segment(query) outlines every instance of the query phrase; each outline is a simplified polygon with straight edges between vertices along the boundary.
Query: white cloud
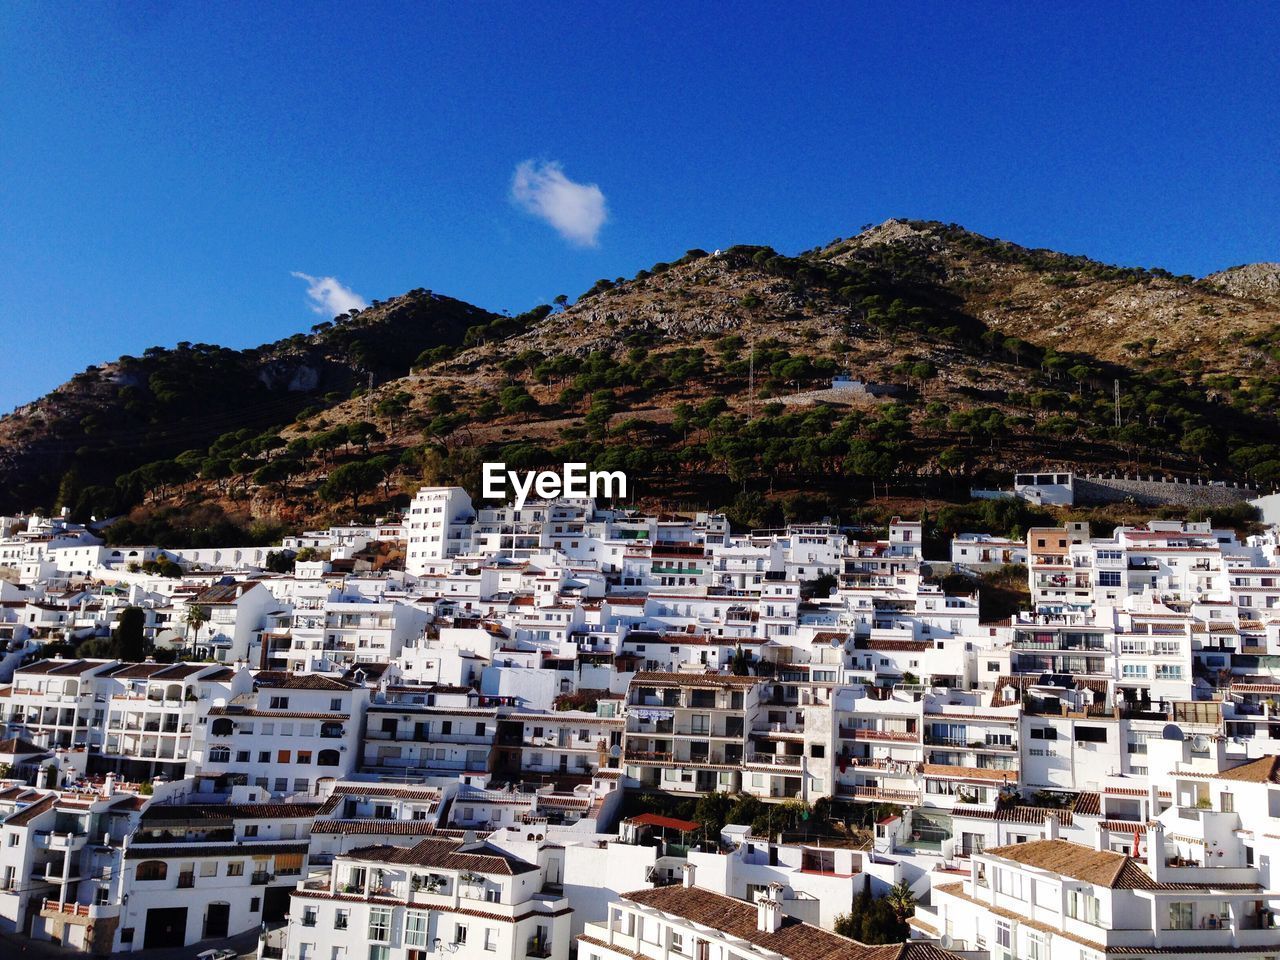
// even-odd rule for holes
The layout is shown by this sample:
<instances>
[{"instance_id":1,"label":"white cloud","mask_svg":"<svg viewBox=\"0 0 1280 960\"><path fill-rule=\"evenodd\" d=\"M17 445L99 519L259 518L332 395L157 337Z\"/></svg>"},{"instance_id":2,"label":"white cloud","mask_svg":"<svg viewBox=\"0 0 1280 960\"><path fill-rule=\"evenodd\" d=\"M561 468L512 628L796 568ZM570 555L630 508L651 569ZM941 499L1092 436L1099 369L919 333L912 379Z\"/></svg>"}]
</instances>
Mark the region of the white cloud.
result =
<instances>
[{"instance_id":1,"label":"white cloud","mask_svg":"<svg viewBox=\"0 0 1280 960\"><path fill-rule=\"evenodd\" d=\"M605 197L597 184L577 183L566 177L559 163L552 161L539 163L527 159L516 167L511 184L511 198L524 210L544 220L558 231L568 241L583 246L596 246L599 232L607 217Z\"/></svg>"},{"instance_id":2,"label":"white cloud","mask_svg":"<svg viewBox=\"0 0 1280 960\"><path fill-rule=\"evenodd\" d=\"M318 277L294 270L291 276L308 282L307 295L310 301L309 305L313 312L330 317L347 313L350 309L364 310L368 305L364 298L332 276Z\"/></svg>"}]
</instances>

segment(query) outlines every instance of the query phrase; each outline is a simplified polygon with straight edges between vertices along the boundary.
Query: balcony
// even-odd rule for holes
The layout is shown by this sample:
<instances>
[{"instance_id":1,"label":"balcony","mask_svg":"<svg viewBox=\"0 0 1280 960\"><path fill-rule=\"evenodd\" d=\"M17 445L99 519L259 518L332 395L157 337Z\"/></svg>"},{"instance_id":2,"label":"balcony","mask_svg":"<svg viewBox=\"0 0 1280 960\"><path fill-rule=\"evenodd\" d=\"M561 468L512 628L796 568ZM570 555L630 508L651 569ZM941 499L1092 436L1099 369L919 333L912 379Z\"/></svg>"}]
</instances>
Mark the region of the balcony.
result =
<instances>
[{"instance_id":1,"label":"balcony","mask_svg":"<svg viewBox=\"0 0 1280 960\"><path fill-rule=\"evenodd\" d=\"M799 769L802 764L803 757L798 755L758 753L749 755L746 760L747 764L784 767L792 769Z\"/></svg>"},{"instance_id":2,"label":"balcony","mask_svg":"<svg viewBox=\"0 0 1280 960\"><path fill-rule=\"evenodd\" d=\"M878 730L866 728L857 728L839 727L839 734L841 738L857 740L917 743L921 740L916 732Z\"/></svg>"},{"instance_id":3,"label":"balcony","mask_svg":"<svg viewBox=\"0 0 1280 960\"><path fill-rule=\"evenodd\" d=\"M55 900L43 899L41 909L41 916L48 918L59 918L77 923L87 923L95 919L118 916L119 908L116 904L84 904L73 902L60 903Z\"/></svg>"},{"instance_id":4,"label":"balcony","mask_svg":"<svg viewBox=\"0 0 1280 960\"><path fill-rule=\"evenodd\" d=\"M920 804L920 795L918 791L889 789L874 787L855 787L840 790L838 795L842 798L862 801L883 802L916 805Z\"/></svg>"},{"instance_id":5,"label":"balcony","mask_svg":"<svg viewBox=\"0 0 1280 960\"><path fill-rule=\"evenodd\" d=\"M672 752L651 751L642 751L629 749L625 751L624 759L644 763L670 763L674 760Z\"/></svg>"},{"instance_id":6,"label":"balcony","mask_svg":"<svg viewBox=\"0 0 1280 960\"><path fill-rule=\"evenodd\" d=\"M550 939L536 936L528 937L525 955L526 957L544 960L552 955L552 948Z\"/></svg>"},{"instance_id":7,"label":"balcony","mask_svg":"<svg viewBox=\"0 0 1280 960\"><path fill-rule=\"evenodd\" d=\"M251 876L251 885L265 885L275 878L271 873L263 871L254 871Z\"/></svg>"},{"instance_id":8,"label":"balcony","mask_svg":"<svg viewBox=\"0 0 1280 960\"><path fill-rule=\"evenodd\" d=\"M986 751L1015 752L1017 747L1010 743L993 742L984 740L968 740L961 738L942 737L926 734L923 740L926 746L943 747L964 750L979 750Z\"/></svg>"},{"instance_id":9,"label":"balcony","mask_svg":"<svg viewBox=\"0 0 1280 960\"><path fill-rule=\"evenodd\" d=\"M80 833L61 833L45 831L40 831L35 834L37 848L66 852L81 850L87 844L87 835Z\"/></svg>"}]
</instances>

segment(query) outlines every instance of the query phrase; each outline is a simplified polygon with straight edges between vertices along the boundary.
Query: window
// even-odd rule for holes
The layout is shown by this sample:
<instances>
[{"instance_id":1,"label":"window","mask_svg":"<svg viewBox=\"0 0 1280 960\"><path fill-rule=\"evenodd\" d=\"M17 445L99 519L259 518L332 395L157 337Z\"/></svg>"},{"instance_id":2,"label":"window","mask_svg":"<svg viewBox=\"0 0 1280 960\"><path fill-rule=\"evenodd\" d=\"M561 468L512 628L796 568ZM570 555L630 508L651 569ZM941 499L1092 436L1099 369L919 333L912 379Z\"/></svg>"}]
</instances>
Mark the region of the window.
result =
<instances>
[{"instance_id":1,"label":"window","mask_svg":"<svg viewBox=\"0 0 1280 960\"><path fill-rule=\"evenodd\" d=\"M217 876L218 862L215 860L201 861L199 873L201 877L213 877Z\"/></svg>"},{"instance_id":2,"label":"window","mask_svg":"<svg viewBox=\"0 0 1280 960\"><path fill-rule=\"evenodd\" d=\"M484 938L484 950L491 952L496 952L498 947L498 929L486 926Z\"/></svg>"},{"instance_id":3,"label":"window","mask_svg":"<svg viewBox=\"0 0 1280 960\"><path fill-rule=\"evenodd\" d=\"M287 750L279 750L277 753L277 763L283 764L287 764L291 762L291 751Z\"/></svg>"},{"instance_id":4,"label":"window","mask_svg":"<svg viewBox=\"0 0 1280 960\"><path fill-rule=\"evenodd\" d=\"M270 709L288 710L289 706L289 697L285 696L271 696L270 698L269 705Z\"/></svg>"},{"instance_id":5,"label":"window","mask_svg":"<svg viewBox=\"0 0 1280 960\"><path fill-rule=\"evenodd\" d=\"M405 916L405 925L403 937L403 942L406 947L427 947L428 915L427 911L408 910Z\"/></svg>"},{"instance_id":6,"label":"window","mask_svg":"<svg viewBox=\"0 0 1280 960\"><path fill-rule=\"evenodd\" d=\"M303 942L299 944L299 949L298 960L315 960L316 955L315 950L315 944Z\"/></svg>"},{"instance_id":7,"label":"window","mask_svg":"<svg viewBox=\"0 0 1280 960\"><path fill-rule=\"evenodd\" d=\"M1099 925L1099 901L1097 897L1091 895L1085 890L1078 889L1068 891L1067 898L1067 916L1085 922L1095 925Z\"/></svg>"},{"instance_id":8,"label":"window","mask_svg":"<svg viewBox=\"0 0 1280 960\"><path fill-rule=\"evenodd\" d=\"M329 708L330 712L338 712L342 710L342 702L341 698L331 698Z\"/></svg>"},{"instance_id":9,"label":"window","mask_svg":"<svg viewBox=\"0 0 1280 960\"><path fill-rule=\"evenodd\" d=\"M234 877L243 876L244 872L244 865L243 861L233 861L227 863L226 872L226 877Z\"/></svg>"},{"instance_id":10,"label":"window","mask_svg":"<svg viewBox=\"0 0 1280 960\"><path fill-rule=\"evenodd\" d=\"M1108 587L1117 587L1122 585L1121 575L1121 571L1099 571L1099 586Z\"/></svg>"},{"instance_id":11,"label":"window","mask_svg":"<svg viewBox=\"0 0 1280 960\"><path fill-rule=\"evenodd\" d=\"M295 762L298 764L310 764L312 761L312 752L308 750L299 750L296 755Z\"/></svg>"},{"instance_id":12,"label":"window","mask_svg":"<svg viewBox=\"0 0 1280 960\"><path fill-rule=\"evenodd\" d=\"M1168 919L1166 929L1175 930L1189 930L1193 928L1194 905L1190 902L1174 902L1169 904Z\"/></svg>"},{"instance_id":13,"label":"window","mask_svg":"<svg viewBox=\"0 0 1280 960\"><path fill-rule=\"evenodd\" d=\"M345 908L335 910L334 925L334 930L345 930L349 928L350 914L350 910Z\"/></svg>"},{"instance_id":14,"label":"window","mask_svg":"<svg viewBox=\"0 0 1280 960\"><path fill-rule=\"evenodd\" d=\"M309 905L304 908L301 924L306 927L313 927L317 925L318 919L318 907Z\"/></svg>"},{"instance_id":15,"label":"window","mask_svg":"<svg viewBox=\"0 0 1280 960\"><path fill-rule=\"evenodd\" d=\"M459 945L465 945L467 941L467 933L468 927L464 924L455 924L455 933L453 942Z\"/></svg>"},{"instance_id":16,"label":"window","mask_svg":"<svg viewBox=\"0 0 1280 960\"><path fill-rule=\"evenodd\" d=\"M335 767L339 765L339 751L330 749L328 750L321 750L318 755L317 764L322 767L327 766Z\"/></svg>"},{"instance_id":17,"label":"window","mask_svg":"<svg viewBox=\"0 0 1280 960\"><path fill-rule=\"evenodd\" d=\"M996 872L996 887L999 892L1007 896L1020 900L1025 899L1023 888L1023 878L1021 874L1013 870L1001 869Z\"/></svg>"},{"instance_id":18,"label":"window","mask_svg":"<svg viewBox=\"0 0 1280 960\"><path fill-rule=\"evenodd\" d=\"M244 837L257 837L259 833L259 824L247 824L244 829Z\"/></svg>"},{"instance_id":19,"label":"window","mask_svg":"<svg viewBox=\"0 0 1280 960\"><path fill-rule=\"evenodd\" d=\"M156 860L142 861L136 869L136 881L166 880L167 872L167 865L164 861Z\"/></svg>"},{"instance_id":20,"label":"window","mask_svg":"<svg viewBox=\"0 0 1280 960\"><path fill-rule=\"evenodd\" d=\"M369 940L375 943L388 943L390 938L392 909L384 907L372 907L369 911L369 917L368 936Z\"/></svg>"}]
</instances>

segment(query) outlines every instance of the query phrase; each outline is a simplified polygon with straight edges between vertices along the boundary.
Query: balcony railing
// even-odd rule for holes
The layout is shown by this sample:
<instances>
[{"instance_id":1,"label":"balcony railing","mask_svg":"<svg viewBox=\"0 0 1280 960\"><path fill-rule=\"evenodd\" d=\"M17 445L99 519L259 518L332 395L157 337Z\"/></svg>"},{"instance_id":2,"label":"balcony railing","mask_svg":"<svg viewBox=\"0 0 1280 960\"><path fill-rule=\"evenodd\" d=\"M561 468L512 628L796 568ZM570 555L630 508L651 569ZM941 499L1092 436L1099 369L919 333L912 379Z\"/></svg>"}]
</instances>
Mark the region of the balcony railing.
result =
<instances>
[{"instance_id":1,"label":"balcony railing","mask_svg":"<svg viewBox=\"0 0 1280 960\"><path fill-rule=\"evenodd\" d=\"M748 755L746 762L750 764L781 766L798 769L801 765L803 758L799 755L793 755L762 753Z\"/></svg>"},{"instance_id":2,"label":"balcony railing","mask_svg":"<svg viewBox=\"0 0 1280 960\"><path fill-rule=\"evenodd\" d=\"M915 743L921 739L917 733L904 731L886 731L871 729L840 727L839 736L846 739L877 741L906 742Z\"/></svg>"},{"instance_id":3,"label":"balcony railing","mask_svg":"<svg viewBox=\"0 0 1280 960\"><path fill-rule=\"evenodd\" d=\"M674 755L670 752L627 750L624 755L624 759L645 762L662 762L671 763Z\"/></svg>"}]
</instances>

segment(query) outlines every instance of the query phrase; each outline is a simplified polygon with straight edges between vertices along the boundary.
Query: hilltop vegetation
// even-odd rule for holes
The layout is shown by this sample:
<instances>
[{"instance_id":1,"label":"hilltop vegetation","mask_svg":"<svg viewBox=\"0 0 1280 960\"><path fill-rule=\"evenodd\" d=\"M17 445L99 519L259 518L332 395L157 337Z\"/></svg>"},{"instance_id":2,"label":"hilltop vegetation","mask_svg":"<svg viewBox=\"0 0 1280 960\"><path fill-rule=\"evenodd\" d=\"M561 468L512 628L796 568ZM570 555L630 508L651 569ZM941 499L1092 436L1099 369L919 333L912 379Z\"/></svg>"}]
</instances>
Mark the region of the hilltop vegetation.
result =
<instances>
[{"instance_id":1,"label":"hilltop vegetation","mask_svg":"<svg viewBox=\"0 0 1280 960\"><path fill-rule=\"evenodd\" d=\"M629 472L639 498L675 504L728 507L735 521L759 525L789 515L850 514L873 492L961 499L970 482L1000 482L1013 470L1054 466L1212 474L1268 487L1280 481L1280 432L1274 402L1280 390L1280 339L1273 306L1232 296L1213 284L1007 244L941 224L894 221L795 258L759 245L693 252L625 278L599 281L577 299L506 317L418 291L288 341L241 353L195 344L127 359L80 376L24 414L0 421L0 437L26 437L0 466L0 507L69 505L78 515L133 513L114 533L157 540L160 532L198 540L238 525L246 537L329 516L346 516L394 506L419 482L459 482L477 492L480 463L497 459L519 470L572 460ZM1117 304L1146 311L1143 321L1126 320L1126 340L1089 325ZM823 390L840 371L884 387L881 397ZM377 386L367 395L359 383L371 373Z\"/></svg>"}]
</instances>

